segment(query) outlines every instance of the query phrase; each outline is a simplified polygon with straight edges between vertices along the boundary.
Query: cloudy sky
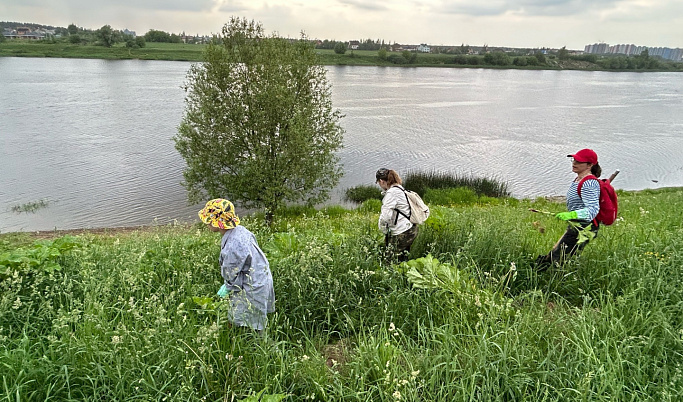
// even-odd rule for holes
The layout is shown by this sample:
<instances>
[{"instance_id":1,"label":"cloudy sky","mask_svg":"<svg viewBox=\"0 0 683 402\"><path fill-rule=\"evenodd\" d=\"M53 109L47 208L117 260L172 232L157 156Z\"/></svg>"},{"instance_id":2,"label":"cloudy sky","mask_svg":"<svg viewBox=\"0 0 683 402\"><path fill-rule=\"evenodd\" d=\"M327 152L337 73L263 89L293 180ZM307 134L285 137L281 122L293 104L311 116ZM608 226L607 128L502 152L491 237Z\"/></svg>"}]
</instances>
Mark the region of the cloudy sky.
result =
<instances>
[{"instance_id":1,"label":"cloudy sky","mask_svg":"<svg viewBox=\"0 0 683 402\"><path fill-rule=\"evenodd\" d=\"M282 36L297 37L302 30L311 38L345 40L372 38L391 43L449 45L459 44L520 47L541 47L581 49L588 43L605 42L610 44L627 43L650 46L683 47L683 0L113 0L0 0L0 20L38 23L65 27L70 23L87 28L98 28L107 23L117 30L127 28L141 35L151 28L175 33L204 34L217 33L231 15L261 21L266 32L276 32Z\"/></svg>"}]
</instances>

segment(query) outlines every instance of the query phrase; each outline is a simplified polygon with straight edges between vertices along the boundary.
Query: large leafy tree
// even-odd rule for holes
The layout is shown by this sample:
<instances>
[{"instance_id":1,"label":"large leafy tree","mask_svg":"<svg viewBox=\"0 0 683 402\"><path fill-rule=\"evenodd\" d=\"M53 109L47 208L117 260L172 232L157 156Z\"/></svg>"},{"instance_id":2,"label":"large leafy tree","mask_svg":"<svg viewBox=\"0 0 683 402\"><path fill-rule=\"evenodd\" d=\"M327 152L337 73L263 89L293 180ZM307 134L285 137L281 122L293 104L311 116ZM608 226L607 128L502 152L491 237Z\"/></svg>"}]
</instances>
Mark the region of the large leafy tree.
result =
<instances>
[{"instance_id":1,"label":"large leafy tree","mask_svg":"<svg viewBox=\"0 0 683 402\"><path fill-rule=\"evenodd\" d=\"M69 24L67 28L69 35L74 35L78 34L78 28L75 24L71 23L72 24Z\"/></svg>"},{"instance_id":2,"label":"large leafy tree","mask_svg":"<svg viewBox=\"0 0 683 402\"><path fill-rule=\"evenodd\" d=\"M207 198L226 197L247 208L265 208L268 222L284 204L303 202L310 205L325 201L342 174L335 151L342 147L343 130L339 124L342 115L331 107L331 88L326 79L326 70L319 63L312 44L303 36L298 42L265 35L261 24L233 17L204 52L204 63L191 66L186 85L186 109L175 140L177 149L187 163L184 178L190 201L198 202Z\"/></svg>"},{"instance_id":3,"label":"large leafy tree","mask_svg":"<svg viewBox=\"0 0 683 402\"><path fill-rule=\"evenodd\" d=\"M103 46L107 47L111 47L116 41L116 34L110 25L103 25L100 29L96 31L96 36L101 42Z\"/></svg>"}]
</instances>

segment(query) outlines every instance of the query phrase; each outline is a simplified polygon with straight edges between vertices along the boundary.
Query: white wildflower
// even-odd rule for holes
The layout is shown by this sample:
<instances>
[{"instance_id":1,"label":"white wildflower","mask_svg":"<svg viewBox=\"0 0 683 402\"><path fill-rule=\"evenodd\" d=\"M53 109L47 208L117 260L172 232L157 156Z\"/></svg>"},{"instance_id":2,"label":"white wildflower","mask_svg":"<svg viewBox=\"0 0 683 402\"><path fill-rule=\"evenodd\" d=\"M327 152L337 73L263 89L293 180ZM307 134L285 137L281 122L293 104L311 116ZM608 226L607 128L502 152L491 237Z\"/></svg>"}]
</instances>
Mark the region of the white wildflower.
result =
<instances>
[{"instance_id":1,"label":"white wildflower","mask_svg":"<svg viewBox=\"0 0 683 402\"><path fill-rule=\"evenodd\" d=\"M21 301L19 298L20 297L17 297L13 304L12 308L15 310L19 309L23 303Z\"/></svg>"}]
</instances>

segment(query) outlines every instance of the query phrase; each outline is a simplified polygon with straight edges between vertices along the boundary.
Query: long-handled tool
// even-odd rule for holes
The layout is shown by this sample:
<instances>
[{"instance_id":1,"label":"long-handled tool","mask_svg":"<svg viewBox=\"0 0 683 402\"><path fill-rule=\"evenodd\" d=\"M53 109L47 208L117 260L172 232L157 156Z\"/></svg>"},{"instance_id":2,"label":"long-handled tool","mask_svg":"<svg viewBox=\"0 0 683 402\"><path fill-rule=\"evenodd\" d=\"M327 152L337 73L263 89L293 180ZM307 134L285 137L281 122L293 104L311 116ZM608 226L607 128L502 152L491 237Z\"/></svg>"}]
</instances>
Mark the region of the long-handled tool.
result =
<instances>
[{"instance_id":1,"label":"long-handled tool","mask_svg":"<svg viewBox=\"0 0 683 402\"><path fill-rule=\"evenodd\" d=\"M607 180L609 183L613 183L612 182L620 172L621 171L617 169Z\"/></svg>"}]
</instances>

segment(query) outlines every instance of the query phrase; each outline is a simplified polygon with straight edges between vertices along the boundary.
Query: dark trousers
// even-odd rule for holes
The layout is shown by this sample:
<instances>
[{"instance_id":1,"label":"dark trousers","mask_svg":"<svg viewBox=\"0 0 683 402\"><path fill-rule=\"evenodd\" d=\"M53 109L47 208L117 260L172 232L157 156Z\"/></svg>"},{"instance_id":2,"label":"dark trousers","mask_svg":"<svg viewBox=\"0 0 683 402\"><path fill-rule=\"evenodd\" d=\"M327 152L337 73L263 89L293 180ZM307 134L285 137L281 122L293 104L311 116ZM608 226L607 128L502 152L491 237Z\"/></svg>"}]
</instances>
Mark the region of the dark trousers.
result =
<instances>
[{"instance_id":1,"label":"dark trousers","mask_svg":"<svg viewBox=\"0 0 683 402\"><path fill-rule=\"evenodd\" d=\"M546 255L539 256L536 261L537 268L541 269L545 269L552 265L559 265L563 264L571 257L582 250L589 242L585 241L579 244L579 231L572 225L568 225L567 229L564 234L550 252ZM580 225L584 229L590 225L592 226L588 229L583 230L589 230L597 236L598 228L595 224L581 222Z\"/></svg>"},{"instance_id":2,"label":"dark trousers","mask_svg":"<svg viewBox=\"0 0 683 402\"><path fill-rule=\"evenodd\" d=\"M385 235L386 258L387 260L394 261L403 262L408 260L410 249L418 233L418 225L413 225L410 229L400 234L394 236L390 235Z\"/></svg>"}]
</instances>

